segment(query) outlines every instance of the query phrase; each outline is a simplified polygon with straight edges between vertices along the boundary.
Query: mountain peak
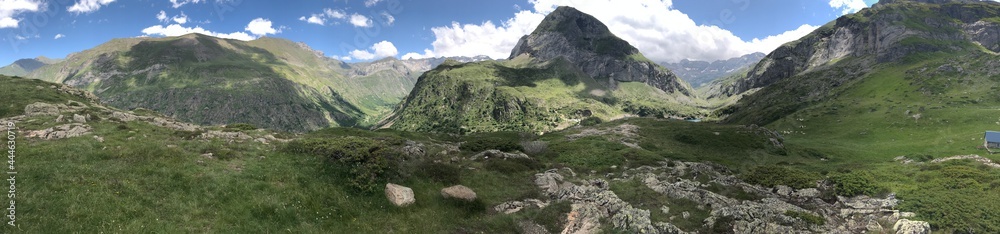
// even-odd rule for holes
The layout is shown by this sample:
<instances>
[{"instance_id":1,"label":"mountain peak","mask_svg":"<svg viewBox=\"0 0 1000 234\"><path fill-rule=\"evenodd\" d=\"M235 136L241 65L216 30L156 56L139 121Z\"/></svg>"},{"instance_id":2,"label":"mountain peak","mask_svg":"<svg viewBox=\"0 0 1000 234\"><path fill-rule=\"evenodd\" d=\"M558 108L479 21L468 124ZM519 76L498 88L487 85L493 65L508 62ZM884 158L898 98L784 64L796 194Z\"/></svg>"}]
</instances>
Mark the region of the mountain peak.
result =
<instances>
[{"instance_id":1,"label":"mountain peak","mask_svg":"<svg viewBox=\"0 0 1000 234\"><path fill-rule=\"evenodd\" d=\"M604 23L590 15L568 6L560 6L554 11L546 16L545 18L533 32L530 36L536 36L540 37L545 34L552 33L558 34L569 40L570 44L579 49L594 52L598 54L622 58L639 53L638 49L634 47L627 42L615 36ZM510 57L512 59L526 51L520 51L515 48Z\"/></svg>"}]
</instances>

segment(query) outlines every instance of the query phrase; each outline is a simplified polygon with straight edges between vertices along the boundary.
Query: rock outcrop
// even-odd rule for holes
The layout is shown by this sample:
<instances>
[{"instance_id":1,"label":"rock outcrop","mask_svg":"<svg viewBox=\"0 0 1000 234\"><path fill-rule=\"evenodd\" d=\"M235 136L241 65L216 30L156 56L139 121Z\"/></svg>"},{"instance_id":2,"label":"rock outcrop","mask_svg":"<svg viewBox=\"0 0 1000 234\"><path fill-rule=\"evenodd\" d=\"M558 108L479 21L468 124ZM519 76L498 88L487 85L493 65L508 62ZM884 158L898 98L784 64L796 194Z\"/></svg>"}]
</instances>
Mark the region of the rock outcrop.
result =
<instances>
[{"instance_id":1,"label":"rock outcrop","mask_svg":"<svg viewBox=\"0 0 1000 234\"><path fill-rule=\"evenodd\" d=\"M510 59L525 55L544 60L562 58L567 60L585 73L599 81L605 82L614 90L620 82L642 82L669 93L679 93L689 97L694 95L688 85L671 72L647 59L634 47L627 42L613 35L605 25L594 17L570 7L562 6L549 14L532 34L522 37L511 53Z\"/></svg>"}]
</instances>

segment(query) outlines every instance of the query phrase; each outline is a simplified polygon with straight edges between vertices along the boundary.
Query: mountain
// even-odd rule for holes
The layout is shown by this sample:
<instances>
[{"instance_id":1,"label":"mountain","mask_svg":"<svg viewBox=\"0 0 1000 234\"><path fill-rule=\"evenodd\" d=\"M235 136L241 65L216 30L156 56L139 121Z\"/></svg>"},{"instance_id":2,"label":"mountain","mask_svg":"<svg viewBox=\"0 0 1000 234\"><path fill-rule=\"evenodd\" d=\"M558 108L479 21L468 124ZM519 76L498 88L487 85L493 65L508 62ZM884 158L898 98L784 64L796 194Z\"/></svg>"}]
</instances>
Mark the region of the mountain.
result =
<instances>
[{"instance_id":1,"label":"mountain","mask_svg":"<svg viewBox=\"0 0 1000 234\"><path fill-rule=\"evenodd\" d=\"M748 68L756 64L767 55L759 52L741 56L741 57L732 58L725 60L719 60L710 62L704 61L692 61L686 59L676 63L662 63L660 64L673 72L679 77L690 84L694 87L701 87L721 78L728 77L741 71L744 71Z\"/></svg>"},{"instance_id":2,"label":"mountain","mask_svg":"<svg viewBox=\"0 0 1000 234\"><path fill-rule=\"evenodd\" d=\"M548 16L532 34L523 37L508 60L466 63L448 61L422 75L411 92L392 116L381 123L382 127L413 131L459 133L501 131L552 131L574 125L582 119L592 117L615 119L630 115L666 117L696 115L698 110L690 105L696 101L689 86L666 69L648 60L634 47L610 33L605 25L591 16L569 7L560 7Z\"/></svg>"},{"instance_id":3,"label":"mountain","mask_svg":"<svg viewBox=\"0 0 1000 234\"><path fill-rule=\"evenodd\" d=\"M199 34L190 34L181 37L116 39L88 50L69 55L66 59L40 68L25 75L31 78L67 84L93 92L110 106L125 109L144 108L154 110L179 119L205 125L247 123L266 128L294 131L303 131L335 126L368 126L383 118L409 93L420 74L443 62L446 58L433 58L402 61L390 58L369 62L349 64L329 58L303 44L277 38L266 37L251 41L227 40ZM490 58L481 56L469 58L455 58L466 61L482 61Z\"/></svg>"},{"instance_id":4,"label":"mountain","mask_svg":"<svg viewBox=\"0 0 1000 234\"><path fill-rule=\"evenodd\" d=\"M58 60L54 60L44 57L39 57L32 59L21 59L16 61L8 66L0 67L0 75L15 76L24 76L37 69L43 66L54 63L58 62Z\"/></svg>"},{"instance_id":5,"label":"mountain","mask_svg":"<svg viewBox=\"0 0 1000 234\"><path fill-rule=\"evenodd\" d=\"M607 26L595 18L570 7L563 6L548 15L532 33L521 38L513 50L509 59L513 59L521 55L526 55L543 60L549 60L557 58L564 58L587 74L614 89L622 82L642 82L668 93L676 93L687 96L694 96L691 88L671 72L645 58L636 48L611 33Z\"/></svg>"}]
</instances>

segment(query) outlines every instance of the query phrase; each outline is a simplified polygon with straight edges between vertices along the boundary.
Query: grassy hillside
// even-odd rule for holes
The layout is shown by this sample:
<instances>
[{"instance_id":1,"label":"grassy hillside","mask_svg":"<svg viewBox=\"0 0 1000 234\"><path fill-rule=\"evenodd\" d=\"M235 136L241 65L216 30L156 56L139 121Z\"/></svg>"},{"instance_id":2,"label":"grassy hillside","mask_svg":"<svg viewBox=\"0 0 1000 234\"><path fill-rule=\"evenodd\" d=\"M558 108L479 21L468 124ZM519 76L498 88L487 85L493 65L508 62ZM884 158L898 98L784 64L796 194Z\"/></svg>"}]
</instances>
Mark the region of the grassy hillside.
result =
<instances>
[{"instance_id":1,"label":"grassy hillside","mask_svg":"<svg viewBox=\"0 0 1000 234\"><path fill-rule=\"evenodd\" d=\"M623 83L619 89L611 90L604 84L584 74L563 59L546 62L539 62L526 57L522 57L515 60L503 62L494 61L462 64L448 62L422 75L410 96L405 100L391 126L395 129L410 131L458 133L504 131L551 131L571 126L581 120L592 116L606 120L618 118L626 114L636 114L644 116L692 115L697 112L696 108L681 106L671 95L642 83Z\"/></svg>"}]
</instances>

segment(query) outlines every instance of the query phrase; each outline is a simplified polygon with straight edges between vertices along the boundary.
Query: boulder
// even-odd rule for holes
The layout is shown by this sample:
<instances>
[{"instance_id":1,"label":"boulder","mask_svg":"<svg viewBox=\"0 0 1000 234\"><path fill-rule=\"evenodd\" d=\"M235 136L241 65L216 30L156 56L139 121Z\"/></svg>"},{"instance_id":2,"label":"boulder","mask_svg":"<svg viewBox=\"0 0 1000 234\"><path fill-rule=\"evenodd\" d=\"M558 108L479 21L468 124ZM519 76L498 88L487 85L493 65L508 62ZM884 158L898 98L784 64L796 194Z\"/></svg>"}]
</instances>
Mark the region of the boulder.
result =
<instances>
[{"instance_id":1,"label":"boulder","mask_svg":"<svg viewBox=\"0 0 1000 234\"><path fill-rule=\"evenodd\" d=\"M415 199L413 192L411 188L395 184L390 183L386 184L385 193L390 202L399 207L404 207L414 203Z\"/></svg>"},{"instance_id":2,"label":"boulder","mask_svg":"<svg viewBox=\"0 0 1000 234\"><path fill-rule=\"evenodd\" d=\"M462 185L457 185L448 187L441 190L441 195L445 198L453 198L468 201L474 201L477 197L475 192L469 188Z\"/></svg>"},{"instance_id":3,"label":"boulder","mask_svg":"<svg viewBox=\"0 0 1000 234\"><path fill-rule=\"evenodd\" d=\"M906 219L900 219L894 224L893 228L896 234L927 234L931 232L930 226L928 222L922 221L913 221Z\"/></svg>"},{"instance_id":4,"label":"boulder","mask_svg":"<svg viewBox=\"0 0 1000 234\"><path fill-rule=\"evenodd\" d=\"M44 116L48 115L50 116L54 116L59 114L59 110L58 106L52 104L37 102L36 103L30 104L25 107L25 115L30 116Z\"/></svg>"},{"instance_id":5,"label":"boulder","mask_svg":"<svg viewBox=\"0 0 1000 234\"><path fill-rule=\"evenodd\" d=\"M527 159L530 157L525 154L520 152L514 153L509 153L503 152L499 150L486 150L475 155L471 157L471 160L486 159L492 158L513 159Z\"/></svg>"},{"instance_id":6,"label":"boulder","mask_svg":"<svg viewBox=\"0 0 1000 234\"><path fill-rule=\"evenodd\" d=\"M73 121L79 123L86 123L87 121L87 117L82 115L76 114L74 114L73 117Z\"/></svg>"}]
</instances>

